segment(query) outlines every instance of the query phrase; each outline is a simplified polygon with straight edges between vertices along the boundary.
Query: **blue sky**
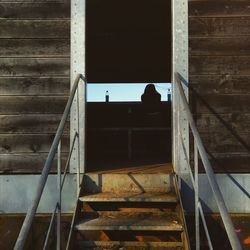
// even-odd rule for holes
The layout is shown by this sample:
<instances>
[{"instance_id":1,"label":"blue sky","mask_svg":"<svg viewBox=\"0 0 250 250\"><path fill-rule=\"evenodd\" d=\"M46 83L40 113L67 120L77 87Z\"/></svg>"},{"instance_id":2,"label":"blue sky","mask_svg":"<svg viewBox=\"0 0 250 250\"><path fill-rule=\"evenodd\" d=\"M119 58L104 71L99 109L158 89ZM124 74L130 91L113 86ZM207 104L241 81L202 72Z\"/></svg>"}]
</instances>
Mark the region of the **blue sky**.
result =
<instances>
[{"instance_id":1,"label":"blue sky","mask_svg":"<svg viewBox=\"0 0 250 250\"><path fill-rule=\"evenodd\" d=\"M105 101L105 94L107 90L109 93L109 98L110 102L127 101L141 101L141 96L144 91L145 87L148 84L146 83L135 84L131 83L127 84L126 83L108 84L109 83L101 84L94 84L88 83L87 88L87 101L92 102L101 102ZM167 94L169 88L171 91L171 84L169 83L155 83L156 90L161 94L161 100L163 101L167 101Z\"/></svg>"}]
</instances>

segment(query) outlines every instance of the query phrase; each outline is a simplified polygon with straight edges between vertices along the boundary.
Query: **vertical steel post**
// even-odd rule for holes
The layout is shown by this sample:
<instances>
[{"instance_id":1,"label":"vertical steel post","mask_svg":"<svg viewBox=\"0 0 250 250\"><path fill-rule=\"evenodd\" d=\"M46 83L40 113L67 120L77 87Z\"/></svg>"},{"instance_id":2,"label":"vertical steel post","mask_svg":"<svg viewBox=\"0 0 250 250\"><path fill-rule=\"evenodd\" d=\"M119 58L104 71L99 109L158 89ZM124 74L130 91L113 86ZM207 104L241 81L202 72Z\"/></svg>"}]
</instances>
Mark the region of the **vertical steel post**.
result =
<instances>
[{"instance_id":1,"label":"vertical steel post","mask_svg":"<svg viewBox=\"0 0 250 250\"><path fill-rule=\"evenodd\" d=\"M179 94L178 88L176 85L176 81L175 72L179 72L186 79L188 79L188 0L172 0L172 81L173 85L172 112L172 136L173 146L172 150L173 160L173 166L178 175L184 174L188 174L188 168L187 163L184 152L182 146L178 137L180 133L182 133L187 155L189 155L189 142L188 123ZM188 97L188 88L185 88L185 93ZM179 118L177 115L179 111Z\"/></svg>"},{"instance_id":2,"label":"vertical steel post","mask_svg":"<svg viewBox=\"0 0 250 250\"><path fill-rule=\"evenodd\" d=\"M79 192L81 183L80 182L80 160L81 162L80 156L81 152L80 154L80 138L79 134L80 130L80 115L79 106L78 104L77 106L77 136L78 134L77 139L77 159L78 157L77 164L77 192ZM78 85L77 92L77 103L79 104L80 100L79 99L79 87Z\"/></svg>"},{"instance_id":3,"label":"vertical steel post","mask_svg":"<svg viewBox=\"0 0 250 250\"><path fill-rule=\"evenodd\" d=\"M195 224L196 242L196 250L200 250L200 239L199 214L199 187L198 170L198 152L197 145L195 139L194 140L194 170L195 190Z\"/></svg>"},{"instance_id":4,"label":"vertical steel post","mask_svg":"<svg viewBox=\"0 0 250 250\"><path fill-rule=\"evenodd\" d=\"M57 245L57 250L60 250L61 248L61 140L60 140L58 145L57 154L57 190L58 194L57 209Z\"/></svg>"},{"instance_id":5,"label":"vertical steel post","mask_svg":"<svg viewBox=\"0 0 250 250\"><path fill-rule=\"evenodd\" d=\"M80 73L85 76L85 16L86 0L71 0L71 87L77 74ZM78 140L75 145L74 149L72 153L72 158L70 164L70 172L76 174L78 170L78 166L80 165L80 173L84 173L85 161L85 103L86 99L85 88L85 84L83 84L83 80L80 80L78 87L79 97L75 96L71 111L70 120L70 134L71 146L76 131L78 134Z\"/></svg>"}]
</instances>

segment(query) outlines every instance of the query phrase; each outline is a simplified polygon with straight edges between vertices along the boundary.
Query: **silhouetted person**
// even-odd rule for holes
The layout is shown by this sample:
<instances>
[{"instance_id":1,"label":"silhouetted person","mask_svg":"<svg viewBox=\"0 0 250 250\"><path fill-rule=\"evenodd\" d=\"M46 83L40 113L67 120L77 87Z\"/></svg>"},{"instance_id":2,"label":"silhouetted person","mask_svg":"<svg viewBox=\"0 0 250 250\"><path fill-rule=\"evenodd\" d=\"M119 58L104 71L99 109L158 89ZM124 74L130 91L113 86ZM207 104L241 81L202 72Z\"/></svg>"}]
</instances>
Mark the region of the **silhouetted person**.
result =
<instances>
[{"instance_id":1,"label":"silhouetted person","mask_svg":"<svg viewBox=\"0 0 250 250\"><path fill-rule=\"evenodd\" d=\"M156 104L160 104L161 100L161 96L156 90L154 84L148 84L145 89L144 92L141 97L141 100L143 104L152 104L152 105Z\"/></svg>"},{"instance_id":2,"label":"silhouetted person","mask_svg":"<svg viewBox=\"0 0 250 250\"><path fill-rule=\"evenodd\" d=\"M161 96L157 91L154 85L155 84L148 84L145 88L144 92L141 96L142 106L142 112L141 121L144 123L141 125L147 127L152 128L156 128L160 126L161 124ZM143 147L147 153L147 157L149 157L149 159L154 158L157 154L159 150L157 150L159 143L159 136L156 136L156 131L146 131L144 132L143 133Z\"/></svg>"},{"instance_id":3,"label":"silhouetted person","mask_svg":"<svg viewBox=\"0 0 250 250\"><path fill-rule=\"evenodd\" d=\"M157 123L160 115L161 100L161 96L156 90L154 84L148 84L145 88L144 92L141 96L142 105L143 109L143 113L147 116L144 117L145 121L144 122L148 125Z\"/></svg>"}]
</instances>

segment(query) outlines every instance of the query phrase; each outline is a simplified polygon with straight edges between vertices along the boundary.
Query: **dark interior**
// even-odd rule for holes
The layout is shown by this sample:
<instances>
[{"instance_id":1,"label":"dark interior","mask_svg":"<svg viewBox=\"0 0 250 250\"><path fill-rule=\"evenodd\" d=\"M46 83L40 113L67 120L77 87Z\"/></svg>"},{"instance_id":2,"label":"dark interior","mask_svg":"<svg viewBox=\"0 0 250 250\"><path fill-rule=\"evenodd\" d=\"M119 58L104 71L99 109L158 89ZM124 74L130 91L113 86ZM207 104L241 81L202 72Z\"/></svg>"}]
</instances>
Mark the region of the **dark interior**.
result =
<instances>
[{"instance_id":1,"label":"dark interior","mask_svg":"<svg viewBox=\"0 0 250 250\"><path fill-rule=\"evenodd\" d=\"M162 102L157 105L145 105L139 102L121 103L110 103L101 102L97 103L87 103L87 132L86 136L87 160L87 171L93 170L108 169L126 166L135 166L145 164L157 164L171 162L171 102Z\"/></svg>"},{"instance_id":2,"label":"dark interior","mask_svg":"<svg viewBox=\"0 0 250 250\"><path fill-rule=\"evenodd\" d=\"M124 1L110 0L87 0L86 11L86 69L88 82L93 83L150 83L171 82L171 0L128 0ZM171 161L171 102L163 102L156 107L149 108L157 110L152 114L148 114L148 108L139 102L135 103L126 103L87 103L87 136L86 140L87 166L87 171L116 167L136 165L143 163L159 163Z\"/></svg>"},{"instance_id":3,"label":"dark interior","mask_svg":"<svg viewBox=\"0 0 250 250\"><path fill-rule=\"evenodd\" d=\"M124 1L110 0L87 0L86 11L86 67L88 82L110 83L115 82L171 82L171 0L128 0Z\"/></svg>"}]
</instances>

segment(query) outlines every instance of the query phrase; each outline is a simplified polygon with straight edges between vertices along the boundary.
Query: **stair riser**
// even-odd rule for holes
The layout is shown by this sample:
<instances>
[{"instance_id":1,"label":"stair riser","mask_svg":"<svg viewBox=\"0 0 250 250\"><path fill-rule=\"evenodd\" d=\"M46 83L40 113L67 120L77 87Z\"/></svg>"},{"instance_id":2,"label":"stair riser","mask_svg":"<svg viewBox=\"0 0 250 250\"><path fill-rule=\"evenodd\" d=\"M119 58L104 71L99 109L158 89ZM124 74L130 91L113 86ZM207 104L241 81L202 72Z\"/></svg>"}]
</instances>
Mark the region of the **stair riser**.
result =
<instances>
[{"instance_id":1,"label":"stair riser","mask_svg":"<svg viewBox=\"0 0 250 250\"><path fill-rule=\"evenodd\" d=\"M177 232L153 231L133 231L127 230L129 231L78 231L78 240L91 241L137 241L144 242L142 241L149 242L147 241L160 242L180 242L181 240L181 232Z\"/></svg>"},{"instance_id":2,"label":"stair riser","mask_svg":"<svg viewBox=\"0 0 250 250\"><path fill-rule=\"evenodd\" d=\"M181 250L184 248L180 247L139 247L136 246L132 247L133 246L129 247L118 246L112 247L104 247L106 248L100 247L87 247L78 245L77 250Z\"/></svg>"},{"instance_id":3,"label":"stair riser","mask_svg":"<svg viewBox=\"0 0 250 250\"><path fill-rule=\"evenodd\" d=\"M84 192L94 193L95 192L170 192L173 188L173 176L166 174L88 174L84 176Z\"/></svg>"},{"instance_id":4,"label":"stair riser","mask_svg":"<svg viewBox=\"0 0 250 250\"><path fill-rule=\"evenodd\" d=\"M83 205L83 212L98 211L120 211L133 212L146 211L148 212L153 211L157 211L174 212L176 208L177 204L175 203L155 203L131 202L84 202Z\"/></svg>"}]
</instances>

